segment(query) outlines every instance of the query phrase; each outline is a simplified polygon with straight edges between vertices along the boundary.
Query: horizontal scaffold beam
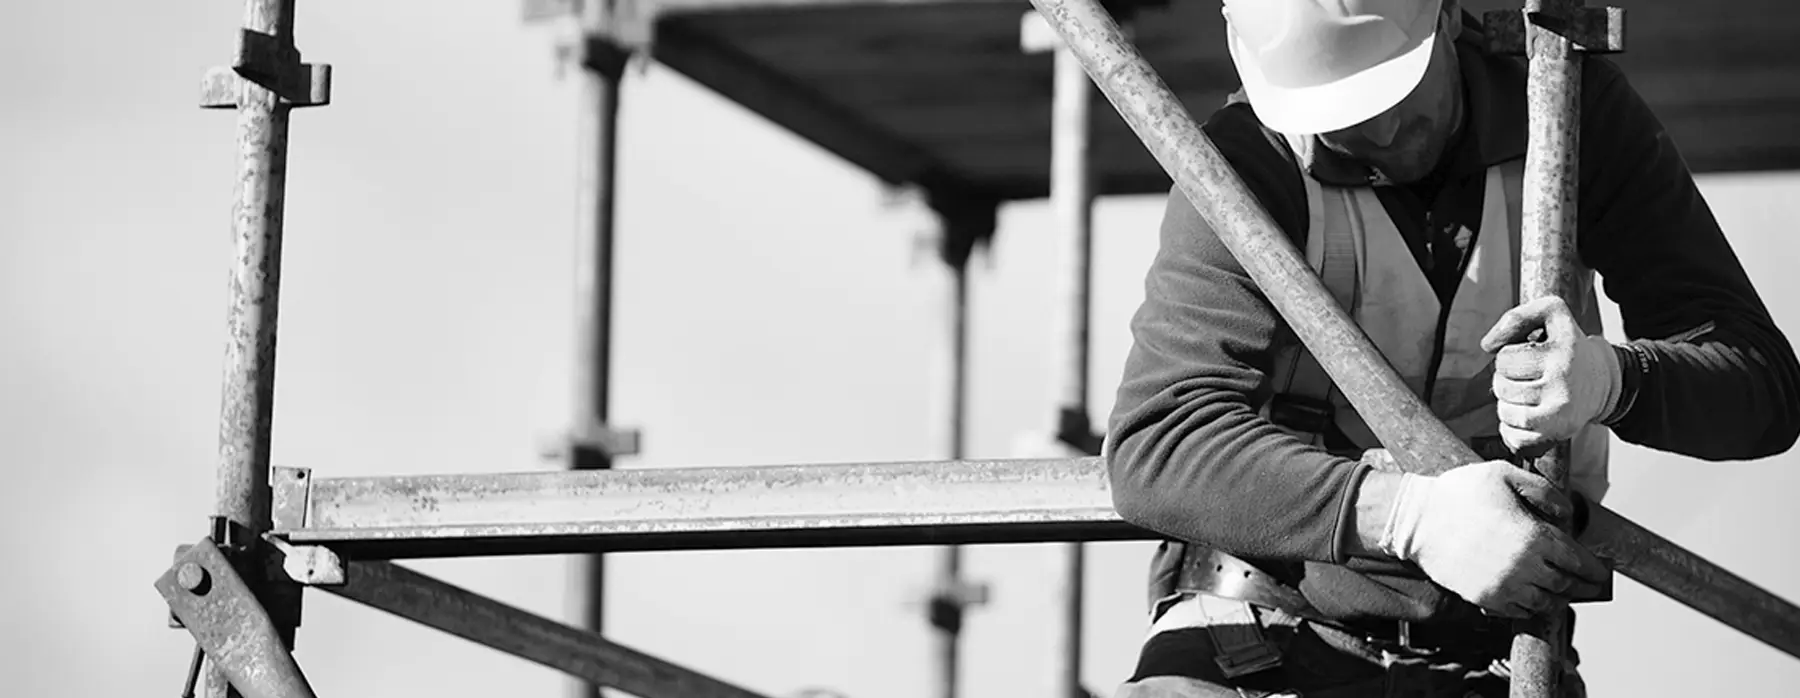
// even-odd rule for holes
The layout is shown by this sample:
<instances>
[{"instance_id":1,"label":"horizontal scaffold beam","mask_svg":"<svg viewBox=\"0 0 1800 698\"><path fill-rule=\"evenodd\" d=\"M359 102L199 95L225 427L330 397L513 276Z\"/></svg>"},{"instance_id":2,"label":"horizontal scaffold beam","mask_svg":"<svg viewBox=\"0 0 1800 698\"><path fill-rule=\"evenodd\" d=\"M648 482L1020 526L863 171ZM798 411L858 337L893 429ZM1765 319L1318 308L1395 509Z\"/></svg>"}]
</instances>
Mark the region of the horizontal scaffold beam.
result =
<instances>
[{"instance_id":1,"label":"horizontal scaffold beam","mask_svg":"<svg viewBox=\"0 0 1800 698\"><path fill-rule=\"evenodd\" d=\"M1114 510L1102 459L1076 458L572 471L379 477L313 478L307 469L278 468L272 473L275 535L295 545L318 545L359 560L594 552L1154 540L1162 537L1124 522ZM1579 540L1620 572L1672 598L1791 655L1800 657L1800 608L1599 505L1591 504Z\"/></svg>"},{"instance_id":2,"label":"horizontal scaffold beam","mask_svg":"<svg viewBox=\"0 0 1800 698\"><path fill-rule=\"evenodd\" d=\"M306 469L278 468L275 474L275 534L299 545L324 545L358 560L621 551L1022 543L1062 541L1151 540L1159 536L1122 521L1114 510L1104 466L1098 458L835 464L382 477L314 478Z\"/></svg>"}]
</instances>

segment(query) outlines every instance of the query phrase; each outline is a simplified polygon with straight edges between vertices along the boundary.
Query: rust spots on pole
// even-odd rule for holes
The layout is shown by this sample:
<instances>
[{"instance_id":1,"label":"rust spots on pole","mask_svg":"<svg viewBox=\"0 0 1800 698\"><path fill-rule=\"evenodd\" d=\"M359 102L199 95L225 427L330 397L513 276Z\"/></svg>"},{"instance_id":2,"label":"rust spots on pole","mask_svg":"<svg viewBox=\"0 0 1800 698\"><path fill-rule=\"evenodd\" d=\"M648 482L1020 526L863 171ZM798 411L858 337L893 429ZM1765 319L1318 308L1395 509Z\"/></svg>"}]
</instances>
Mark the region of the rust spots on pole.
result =
<instances>
[{"instance_id":1,"label":"rust spots on pole","mask_svg":"<svg viewBox=\"0 0 1800 698\"><path fill-rule=\"evenodd\" d=\"M1527 0L1521 11L1494 11L1487 15L1493 26L1490 50L1527 56L1528 145L1524 176L1520 297L1523 303L1554 296L1567 302L1576 289L1581 268L1577 250L1582 54L1584 45L1598 51L1621 51L1623 42L1622 12L1610 8L1584 8L1582 0ZM1549 698L1558 695L1564 675L1562 658L1567 652L1566 616L1559 611L1520 622L1511 655L1511 695L1515 698ZM1567 487L1570 447L1565 441L1528 458L1531 467L1559 488Z\"/></svg>"},{"instance_id":2,"label":"rust spots on pole","mask_svg":"<svg viewBox=\"0 0 1800 698\"><path fill-rule=\"evenodd\" d=\"M284 633L247 582L239 576L231 561L209 538L180 552L176 564L154 583L175 616L200 644L220 680L209 683L209 692L224 692L226 684L248 698L314 698L314 693L291 654Z\"/></svg>"},{"instance_id":3,"label":"rust spots on pole","mask_svg":"<svg viewBox=\"0 0 1800 698\"><path fill-rule=\"evenodd\" d=\"M202 82L201 107L237 109L238 168L232 219L234 254L228 289L227 334L223 370L214 512L221 518L225 541L243 544L231 553L259 557L258 535L272 527L269 467L272 429L289 119L292 108L329 103L330 67L303 64L294 43L294 0L246 0L237 51L232 67L210 70ZM299 613L299 589L259 574L252 574L243 582L273 618L273 633L290 649ZM207 696L233 695L215 656L206 683ZM244 569L260 571L263 566L247 563Z\"/></svg>"}]
</instances>

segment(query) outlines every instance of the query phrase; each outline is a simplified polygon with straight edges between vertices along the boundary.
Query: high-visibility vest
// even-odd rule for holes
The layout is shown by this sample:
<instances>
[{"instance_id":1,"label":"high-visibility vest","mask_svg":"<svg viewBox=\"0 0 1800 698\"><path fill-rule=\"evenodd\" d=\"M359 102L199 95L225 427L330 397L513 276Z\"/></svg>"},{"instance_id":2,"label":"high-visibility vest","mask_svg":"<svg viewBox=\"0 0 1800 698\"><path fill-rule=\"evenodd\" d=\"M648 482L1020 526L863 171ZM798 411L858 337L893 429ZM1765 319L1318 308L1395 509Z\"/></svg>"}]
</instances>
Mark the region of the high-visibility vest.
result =
<instances>
[{"instance_id":1,"label":"high-visibility vest","mask_svg":"<svg viewBox=\"0 0 1800 698\"><path fill-rule=\"evenodd\" d=\"M1480 340L1505 312L1519 305L1523 159L1516 159L1487 168L1482 219L1448 312L1372 188L1328 186L1304 175L1310 214L1305 257L1331 293L1386 358L1406 384L1460 438L1469 444L1497 443L1499 429L1492 384L1493 356L1480 349ZM1303 345L1296 341L1278 350L1270 379L1274 397L1261 413L1296 436L1323 447L1322 420L1329 419L1358 450L1383 447ZM1602 426L1588 425L1571 440L1570 488L1600 502L1608 486L1609 433ZM1576 288L1567 301L1581 329L1589 334L1602 334L1602 323L1594 288L1594 273L1578 264ZM1295 412L1315 414L1314 424L1290 418ZM1438 352L1435 380L1430 380L1434 355ZM1306 410L1308 403L1325 409Z\"/></svg>"}]
</instances>

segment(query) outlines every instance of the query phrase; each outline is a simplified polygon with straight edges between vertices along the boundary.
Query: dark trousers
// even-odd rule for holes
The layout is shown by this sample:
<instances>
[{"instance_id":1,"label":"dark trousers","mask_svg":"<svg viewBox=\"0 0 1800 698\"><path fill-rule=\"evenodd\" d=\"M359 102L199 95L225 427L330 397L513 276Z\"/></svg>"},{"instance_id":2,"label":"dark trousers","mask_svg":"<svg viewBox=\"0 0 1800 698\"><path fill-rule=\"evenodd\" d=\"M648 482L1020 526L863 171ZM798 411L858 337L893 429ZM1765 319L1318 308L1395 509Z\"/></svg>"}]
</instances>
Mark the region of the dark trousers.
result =
<instances>
[{"instance_id":1,"label":"dark trousers","mask_svg":"<svg viewBox=\"0 0 1800 698\"><path fill-rule=\"evenodd\" d=\"M1116 691L1113 698L1507 698L1509 689L1506 662L1510 642L1505 634L1473 640L1448 649L1408 647L1326 625L1311 623L1270 608L1247 606L1251 621L1197 611L1198 598L1187 594L1166 604L1142 650L1134 676ZM1243 646L1248 638L1261 638L1279 657L1278 665L1229 677L1221 664L1220 642ZM1561 694L1564 698L1585 698L1585 688L1576 669L1576 653L1571 649Z\"/></svg>"}]
</instances>

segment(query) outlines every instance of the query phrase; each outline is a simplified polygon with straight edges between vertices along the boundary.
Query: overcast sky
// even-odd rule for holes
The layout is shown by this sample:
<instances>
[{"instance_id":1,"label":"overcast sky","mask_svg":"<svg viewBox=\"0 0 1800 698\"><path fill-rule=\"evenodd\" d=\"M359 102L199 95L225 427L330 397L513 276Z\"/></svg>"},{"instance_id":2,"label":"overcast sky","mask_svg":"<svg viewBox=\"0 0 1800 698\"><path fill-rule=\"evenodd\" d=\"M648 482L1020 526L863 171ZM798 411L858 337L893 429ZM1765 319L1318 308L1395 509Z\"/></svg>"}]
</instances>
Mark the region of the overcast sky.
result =
<instances>
[{"instance_id":1,"label":"overcast sky","mask_svg":"<svg viewBox=\"0 0 1800 698\"><path fill-rule=\"evenodd\" d=\"M194 107L201 71L228 59L240 14L235 3L104 2L6 4L0 20L0 356L0 543L10 564L0 580L8 642L0 673L16 695L176 695L193 643L164 625L165 608L150 584L167 567L173 546L202 536L211 507L235 148L231 113ZM312 467L320 477L543 469L534 445L563 425L568 404L575 154L573 83L557 81L548 34L519 24L516 2L302 2L297 29L306 59L335 65L334 105L295 114L291 154L274 453L278 464ZM944 276L929 258L914 259L912 237L932 223L920 210L888 206L873 179L666 70L631 70L623 115L615 411L619 422L644 429L645 449L628 467L940 458ZM916 602L934 573L928 548L628 555L615 557L609 626L617 640L775 696L824 685L860 698L928 696L930 639ZM1005 208L995 255L975 263L971 456L1007 456L1024 433L1049 428L1053 410L1057 251L1044 205ZM1800 599L1800 570L1792 561L1800 456L1715 466L1620 449L1610 505L1785 597ZM322 594L308 594L298 656L321 696L563 696L564 679L548 670ZM1595 695L1728 693L1800 683L1800 664L1621 578L1615 603L1584 612L1579 640ZM1047 695L1058 558L1043 546L972 549L966 567L994 591L966 624L966 696ZM1800 212L1800 176L1708 178L1703 186L1784 329L1800 328L1792 222ZM1093 400L1101 415L1110 405L1162 204L1156 197L1108 201L1099 206ZM1106 544L1090 554L1087 681L1107 691L1129 672L1141 635L1146 544ZM561 615L567 595L564 558L420 561L416 567L538 612Z\"/></svg>"}]
</instances>

